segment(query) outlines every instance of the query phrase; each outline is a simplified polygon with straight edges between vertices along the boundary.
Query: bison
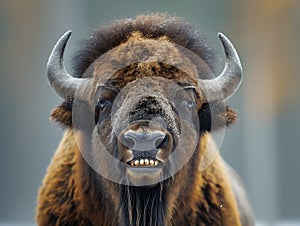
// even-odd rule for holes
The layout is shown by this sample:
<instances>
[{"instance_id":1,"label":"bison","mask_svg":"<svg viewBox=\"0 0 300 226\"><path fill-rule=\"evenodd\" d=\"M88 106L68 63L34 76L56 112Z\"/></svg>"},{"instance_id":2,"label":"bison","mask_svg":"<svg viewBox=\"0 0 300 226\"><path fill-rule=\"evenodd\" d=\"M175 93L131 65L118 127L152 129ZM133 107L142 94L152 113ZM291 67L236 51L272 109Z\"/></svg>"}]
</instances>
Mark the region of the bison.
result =
<instances>
[{"instance_id":1,"label":"bison","mask_svg":"<svg viewBox=\"0 0 300 226\"><path fill-rule=\"evenodd\" d=\"M214 51L204 40L200 32L181 18L161 14L139 15L134 19L119 20L95 30L90 37L82 41L79 51L74 54L72 75L68 74L64 66L63 55L72 31L66 32L55 45L49 58L47 66L48 81L55 92L65 101L51 113L51 118L63 126L65 132L46 174L39 192L36 218L38 225L155 225L159 226L168 225L254 225L253 216L243 187L237 174L221 157L219 151L220 141L225 128L237 122L237 113L224 103L236 92L241 82L242 68L238 55L233 45L224 34L218 34L225 51L225 67L221 75L215 76L216 60Z\"/></svg>"}]
</instances>

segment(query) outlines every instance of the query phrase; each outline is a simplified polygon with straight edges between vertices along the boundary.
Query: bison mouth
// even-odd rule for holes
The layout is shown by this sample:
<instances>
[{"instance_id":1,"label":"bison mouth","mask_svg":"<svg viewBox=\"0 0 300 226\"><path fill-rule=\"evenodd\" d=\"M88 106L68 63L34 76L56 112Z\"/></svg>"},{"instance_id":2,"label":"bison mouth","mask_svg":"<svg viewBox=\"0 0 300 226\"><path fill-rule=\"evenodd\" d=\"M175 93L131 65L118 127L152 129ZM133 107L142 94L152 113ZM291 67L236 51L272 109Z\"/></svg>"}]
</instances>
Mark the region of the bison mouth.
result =
<instances>
[{"instance_id":1,"label":"bison mouth","mask_svg":"<svg viewBox=\"0 0 300 226\"><path fill-rule=\"evenodd\" d=\"M162 176L163 170L165 166L164 162L154 158L135 158L127 162L126 173L133 181L137 180L143 184L140 185L152 184L151 180L160 179ZM136 184L138 183L133 183Z\"/></svg>"},{"instance_id":2,"label":"bison mouth","mask_svg":"<svg viewBox=\"0 0 300 226\"><path fill-rule=\"evenodd\" d=\"M171 134L159 123L147 120L140 120L132 123L124 129L121 132L118 137L118 143L120 158L121 162L125 163L126 167L125 172L127 176L132 179L140 181L147 181L147 178L160 178L166 165L166 160L171 153L173 145L172 142L173 140Z\"/></svg>"},{"instance_id":3,"label":"bison mouth","mask_svg":"<svg viewBox=\"0 0 300 226\"><path fill-rule=\"evenodd\" d=\"M161 161L157 160L157 159L141 158L139 159L134 159L126 163L129 165L133 167L134 167L151 168L156 167L161 164Z\"/></svg>"}]
</instances>

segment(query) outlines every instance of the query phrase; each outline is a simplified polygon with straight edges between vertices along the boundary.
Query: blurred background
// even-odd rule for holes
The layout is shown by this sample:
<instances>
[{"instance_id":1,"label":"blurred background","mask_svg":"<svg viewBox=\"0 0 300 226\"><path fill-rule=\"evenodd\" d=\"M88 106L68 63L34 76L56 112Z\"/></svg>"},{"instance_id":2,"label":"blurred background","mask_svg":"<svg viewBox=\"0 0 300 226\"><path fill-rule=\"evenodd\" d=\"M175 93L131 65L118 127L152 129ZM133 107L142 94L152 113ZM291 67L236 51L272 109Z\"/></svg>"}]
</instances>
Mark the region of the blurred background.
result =
<instances>
[{"instance_id":1,"label":"blurred background","mask_svg":"<svg viewBox=\"0 0 300 226\"><path fill-rule=\"evenodd\" d=\"M34 224L34 218L37 192L50 160L59 141L63 131L48 120L51 110L63 101L53 93L47 82L45 71L47 59L56 40L67 30L71 29L73 33L67 49L66 60L77 49L79 40L89 35L93 29L116 18L133 17L142 13L160 11L183 17L199 28L219 54L219 71L223 68L223 50L215 33L221 31L228 35L238 50L244 67L244 80L240 89L228 103L239 112L240 122L226 133L221 152L224 157L240 174L244 181L257 218L268 225L274 225L279 222L286 226L288 221L300 226L296 221L300 217L300 152L299 148L300 114L300 78L299 74L300 46L300 1L294 0L241 0L214 0L206 1L192 0L184 2L180 0L130 0L126 1L76 0L0 0L0 121L1 129L0 136L1 146L0 169L0 222L5 223Z\"/></svg>"}]
</instances>

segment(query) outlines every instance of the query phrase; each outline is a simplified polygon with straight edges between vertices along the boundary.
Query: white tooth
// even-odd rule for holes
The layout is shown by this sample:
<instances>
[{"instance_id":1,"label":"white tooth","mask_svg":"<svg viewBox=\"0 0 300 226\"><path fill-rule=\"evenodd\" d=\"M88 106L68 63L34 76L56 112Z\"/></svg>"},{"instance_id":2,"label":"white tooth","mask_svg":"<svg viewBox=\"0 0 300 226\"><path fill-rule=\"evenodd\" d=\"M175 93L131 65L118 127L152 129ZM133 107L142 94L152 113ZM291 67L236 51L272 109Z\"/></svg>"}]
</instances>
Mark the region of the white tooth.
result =
<instances>
[{"instance_id":1,"label":"white tooth","mask_svg":"<svg viewBox=\"0 0 300 226\"><path fill-rule=\"evenodd\" d=\"M134 162L132 160L131 165L132 166L134 166Z\"/></svg>"},{"instance_id":2,"label":"white tooth","mask_svg":"<svg viewBox=\"0 0 300 226\"><path fill-rule=\"evenodd\" d=\"M154 161L152 160L150 160L150 165L153 166L154 165Z\"/></svg>"},{"instance_id":3,"label":"white tooth","mask_svg":"<svg viewBox=\"0 0 300 226\"><path fill-rule=\"evenodd\" d=\"M144 159L141 159L140 161L140 165L143 166L144 164Z\"/></svg>"},{"instance_id":4,"label":"white tooth","mask_svg":"<svg viewBox=\"0 0 300 226\"><path fill-rule=\"evenodd\" d=\"M147 159L145 159L145 165L148 166L149 164L149 160Z\"/></svg>"},{"instance_id":5,"label":"white tooth","mask_svg":"<svg viewBox=\"0 0 300 226\"><path fill-rule=\"evenodd\" d=\"M134 164L136 165L134 166L139 166L139 160L135 160Z\"/></svg>"},{"instance_id":6,"label":"white tooth","mask_svg":"<svg viewBox=\"0 0 300 226\"><path fill-rule=\"evenodd\" d=\"M155 166L158 165L159 162L156 160L155 162Z\"/></svg>"}]
</instances>

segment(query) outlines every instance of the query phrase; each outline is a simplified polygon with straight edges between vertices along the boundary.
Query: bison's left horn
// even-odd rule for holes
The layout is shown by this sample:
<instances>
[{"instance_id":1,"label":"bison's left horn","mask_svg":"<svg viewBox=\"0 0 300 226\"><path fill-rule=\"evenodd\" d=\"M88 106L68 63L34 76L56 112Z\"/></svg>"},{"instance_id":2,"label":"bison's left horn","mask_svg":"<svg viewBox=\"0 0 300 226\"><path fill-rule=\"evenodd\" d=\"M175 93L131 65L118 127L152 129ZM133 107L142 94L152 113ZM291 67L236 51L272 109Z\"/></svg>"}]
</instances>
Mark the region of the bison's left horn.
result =
<instances>
[{"instance_id":1,"label":"bison's left horn","mask_svg":"<svg viewBox=\"0 0 300 226\"><path fill-rule=\"evenodd\" d=\"M76 90L82 81L84 79L81 79L75 78L68 74L68 73L65 68L63 58L64 53L66 45L70 37L72 32L71 31L67 31L58 41L54 47L50 56L48 60L47 67L47 72L48 80L51 86L58 95L64 99L73 98Z\"/></svg>"},{"instance_id":2,"label":"bison's left horn","mask_svg":"<svg viewBox=\"0 0 300 226\"><path fill-rule=\"evenodd\" d=\"M217 77L213 79L209 80L199 80L200 89L204 92L205 96L205 102L209 102L220 101L225 100L229 98L236 92L239 87L241 83L242 77L242 68L240 60L236 50L233 45L225 35L221 33L218 33L218 37L219 37L223 45L225 53L225 66L223 72Z\"/></svg>"}]
</instances>

